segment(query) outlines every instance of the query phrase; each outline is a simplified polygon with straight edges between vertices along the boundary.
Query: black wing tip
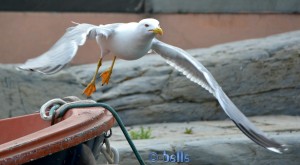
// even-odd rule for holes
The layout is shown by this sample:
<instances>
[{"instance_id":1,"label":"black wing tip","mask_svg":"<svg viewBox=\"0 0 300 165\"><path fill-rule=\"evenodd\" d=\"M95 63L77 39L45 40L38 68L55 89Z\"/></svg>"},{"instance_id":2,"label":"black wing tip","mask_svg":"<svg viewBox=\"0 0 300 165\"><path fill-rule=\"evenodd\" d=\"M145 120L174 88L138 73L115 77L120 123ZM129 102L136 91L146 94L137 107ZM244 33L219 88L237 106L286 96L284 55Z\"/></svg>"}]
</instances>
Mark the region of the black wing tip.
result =
<instances>
[{"instance_id":1,"label":"black wing tip","mask_svg":"<svg viewBox=\"0 0 300 165\"><path fill-rule=\"evenodd\" d=\"M18 66L17 65L16 70L20 71L31 72L36 72L44 74L48 74L50 73L46 73L41 71L37 69L22 67L23 66Z\"/></svg>"},{"instance_id":2,"label":"black wing tip","mask_svg":"<svg viewBox=\"0 0 300 165\"><path fill-rule=\"evenodd\" d=\"M17 66L16 69L19 70L34 72L38 72L43 74L50 75L54 74L58 72L66 66L67 65L57 65L53 67L52 66L48 66L33 68L31 68L25 65L24 66L20 65L22 66Z\"/></svg>"},{"instance_id":3,"label":"black wing tip","mask_svg":"<svg viewBox=\"0 0 300 165\"><path fill-rule=\"evenodd\" d=\"M276 141L266 137L265 135L258 133L251 129L247 129L242 125L237 123L233 120L232 120L241 131L249 138L254 142L259 145L265 148L270 151L280 154L281 154L288 151L288 149L287 145L281 144L277 142Z\"/></svg>"},{"instance_id":4,"label":"black wing tip","mask_svg":"<svg viewBox=\"0 0 300 165\"><path fill-rule=\"evenodd\" d=\"M32 71L32 72L36 70L29 68L27 68L22 66L18 66L17 65L16 70L21 71Z\"/></svg>"}]
</instances>

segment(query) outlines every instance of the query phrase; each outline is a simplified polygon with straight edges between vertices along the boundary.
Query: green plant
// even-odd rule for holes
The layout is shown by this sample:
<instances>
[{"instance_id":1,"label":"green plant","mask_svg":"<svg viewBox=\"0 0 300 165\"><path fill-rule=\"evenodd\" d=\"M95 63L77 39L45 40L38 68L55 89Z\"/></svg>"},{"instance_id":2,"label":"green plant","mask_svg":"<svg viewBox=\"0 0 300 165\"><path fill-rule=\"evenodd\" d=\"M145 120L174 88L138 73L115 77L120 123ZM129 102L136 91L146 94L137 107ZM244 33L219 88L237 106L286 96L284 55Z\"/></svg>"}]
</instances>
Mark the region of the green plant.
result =
<instances>
[{"instance_id":1,"label":"green plant","mask_svg":"<svg viewBox=\"0 0 300 165\"><path fill-rule=\"evenodd\" d=\"M154 137L151 136L152 130L149 126L147 129L144 129L144 127L140 127L140 130L136 131L132 130L130 131L130 135L133 140L142 139L150 139Z\"/></svg>"},{"instance_id":2,"label":"green plant","mask_svg":"<svg viewBox=\"0 0 300 165\"><path fill-rule=\"evenodd\" d=\"M193 132L192 127L190 128L185 128L185 130L184 134L193 134Z\"/></svg>"}]
</instances>

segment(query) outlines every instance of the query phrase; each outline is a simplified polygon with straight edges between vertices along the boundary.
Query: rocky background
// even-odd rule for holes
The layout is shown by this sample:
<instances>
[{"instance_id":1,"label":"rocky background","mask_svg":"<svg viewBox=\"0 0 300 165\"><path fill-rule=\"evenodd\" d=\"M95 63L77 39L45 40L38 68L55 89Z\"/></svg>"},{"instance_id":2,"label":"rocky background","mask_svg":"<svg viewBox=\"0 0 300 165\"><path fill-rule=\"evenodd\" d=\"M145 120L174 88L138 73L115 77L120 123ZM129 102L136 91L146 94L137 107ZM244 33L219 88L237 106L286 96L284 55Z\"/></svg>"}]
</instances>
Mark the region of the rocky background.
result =
<instances>
[{"instance_id":1,"label":"rocky background","mask_svg":"<svg viewBox=\"0 0 300 165\"><path fill-rule=\"evenodd\" d=\"M187 51L203 63L217 80L222 88L240 109L244 113L248 116L277 114L286 115L299 115L300 89L300 31L298 31L259 39L255 39L220 45L205 49L196 49ZM192 82L164 62L164 59L156 55L150 55L135 61L129 61L117 60L109 85L102 86L99 78L97 91L91 98L95 100L107 103L116 108L127 125L163 122L176 122L200 120L208 120L225 119L226 117L216 100L208 92ZM89 82L95 70L96 64L73 66L51 76L25 72L17 71L14 65L0 65L0 102L2 109L0 113L1 118L9 117L31 113L38 110L43 103L53 98L73 95L85 98L82 94L83 85ZM111 62L105 62L100 71L108 68Z\"/></svg>"},{"instance_id":2,"label":"rocky background","mask_svg":"<svg viewBox=\"0 0 300 165\"><path fill-rule=\"evenodd\" d=\"M138 149L142 151L143 156L147 160L147 155L151 150L160 151L164 149L154 148L162 143L168 145L171 152L172 148L168 142L176 136L181 137L172 142L181 145L185 151L189 151L193 153L194 160L191 164L231 164L233 159L238 164L244 164L251 159L253 163L276 164L275 158L279 160L277 164L290 163L295 164L300 161L297 156L300 150L299 144L300 132L299 119L300 85L300 31L296 31L264 38L242 41L215 46L210 48L189 50L188 52L202 62L204 66L208 68L227 94L246 116L285 115L291 115L283 118L264 118L259 121L270 127L270 132L276 138L295 147L287 155L279 157L275 154L271 153L256 145L239 132L227 137L219 134L203 141L197 133L192 140L173 131L184 123L193 121L214 120L219 120L227 118L217 102L212 95L187 79L183 75L167 65L160 56L150 55L135 61L117 61L109 85L101 86L99 79L97 92L91 98L95 100L107 103L116 108L124 122L127 126L139 124L174 122L179 122L169 130L174 135L166 140L160 140L161 134L151 141L136 141ZM0 102L1 106L0 117L4 118L26 114L38 111L41 105L50 99L72 95L86 98L81 94L85 84L89 83L97 64L72 66L57 74L49 76L40 74L17 71L14 65L0 65ZM117 143L123 156L121 156L121 164L131 164L130 160L135 159L132 154L128 156L129 147L125 140ZM108 68L111 62L105 62L100 71ZM217 146L212 152L207 153L212 146ZM238 144L234 150L229 143ZM198 152L208 159L197 157ZM228 127L221 127L226 134ZM151 127L159 129L160 124ZM212 160L220 156L224 159ZM254 145L254 148L247 148L248 145ZM161 132L168 131L166 126ZM223 147L226 151L218 152ZM225 125L221 122L215 125ZM275 129L279 127L279 121L281 130ZM274 123L268 124L271 119ZM239 160L237 155L242 156ZM227 153L226 157L222 153ZM266 155L257 157L257 155Z\"/></svg>"}]
</instances>

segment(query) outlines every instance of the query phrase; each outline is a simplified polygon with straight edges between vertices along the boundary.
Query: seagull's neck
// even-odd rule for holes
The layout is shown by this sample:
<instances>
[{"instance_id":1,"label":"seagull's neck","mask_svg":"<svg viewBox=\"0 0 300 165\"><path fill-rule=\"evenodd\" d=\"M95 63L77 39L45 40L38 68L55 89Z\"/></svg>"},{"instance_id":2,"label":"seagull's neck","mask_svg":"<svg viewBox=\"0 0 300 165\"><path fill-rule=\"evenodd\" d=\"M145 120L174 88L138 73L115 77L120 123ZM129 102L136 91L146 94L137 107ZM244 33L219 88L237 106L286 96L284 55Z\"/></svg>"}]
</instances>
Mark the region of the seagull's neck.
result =
<instances>
[{"instance_id":1,"label":"seagull's neck","mask_svg":"<svg viewBox=\"0 0 300 165\"><path fill-rule=\"evenodd\" d=\"M146 35L143 29L136 28L136 33L135 35L138 40L142 43L151 43L155 36L155 34L151 33L152 34L147 33Z\"/></svg>"},{"instance_id":2,"label":"seagull's neck","mask_svg":"<svg viewBox=\"0 0 300 165\"><path fill-rule=\"evenodd\" d=\"M135 30L135 33L133 35L133 41L134 39L136 44L137 42L136 48L148 49L145 51L148 52L152 44L153 39L155 38L155 34L151 33L152 34L146 33L145 33L144 29L139 29L137 26Z\"/></svg>"}]
</instances>

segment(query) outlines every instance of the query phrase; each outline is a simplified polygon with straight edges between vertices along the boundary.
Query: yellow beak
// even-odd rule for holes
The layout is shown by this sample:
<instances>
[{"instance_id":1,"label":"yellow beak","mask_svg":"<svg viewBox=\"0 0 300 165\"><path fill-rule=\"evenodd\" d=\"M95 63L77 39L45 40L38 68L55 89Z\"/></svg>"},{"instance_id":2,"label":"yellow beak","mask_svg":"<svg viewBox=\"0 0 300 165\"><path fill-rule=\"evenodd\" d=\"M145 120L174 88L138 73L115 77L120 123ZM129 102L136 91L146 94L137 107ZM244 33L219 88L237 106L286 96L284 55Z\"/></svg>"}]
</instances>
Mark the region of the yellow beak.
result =
<instances>
[{"instance_id":1,"label":"yellow beak","mask_svg":"<svg viewBox=\"0 0 300 165\"><path fill-rule=\"evenodd\" d=\"M163 30L159 27L156 28L149 31L151 31L155 34L163 35Z\"/></svg>"}]
</instances>

